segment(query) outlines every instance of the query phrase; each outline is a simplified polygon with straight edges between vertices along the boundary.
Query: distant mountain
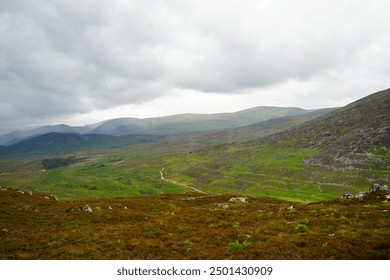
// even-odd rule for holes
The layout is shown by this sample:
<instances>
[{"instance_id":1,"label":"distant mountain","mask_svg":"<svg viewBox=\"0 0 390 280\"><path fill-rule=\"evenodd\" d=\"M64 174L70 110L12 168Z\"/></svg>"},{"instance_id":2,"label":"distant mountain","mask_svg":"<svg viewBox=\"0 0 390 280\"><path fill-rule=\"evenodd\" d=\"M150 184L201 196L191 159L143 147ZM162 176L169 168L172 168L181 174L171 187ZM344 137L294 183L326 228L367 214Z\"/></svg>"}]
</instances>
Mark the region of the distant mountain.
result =
<instances>
[{"instance_id":1,"label":"distant mountain","mask_svg":"<svg viewBox=\"0 0 390 280\"><path fill-rule=\"evenodd\" d=\"M344 193L357 192L366 188L373 183L388 185L390 165L390 89L367 96L346 106L300 124L299 118L311 118L303 115L296 117L274 119L254 125L208 135L202 138L206 144L218 144L199 147L195 145L189 147L189 156L184 167L174 171L176 165L171 164L171 176L189 182L203 191L215 193L227 191L233 191L256 195L268 195L292 199L312 201L314 199L322 199L340 196ZM227 142L218 143L220 138Z\"/></svg>"},{"instance_id":2,"label":"distant mountain","mask_svg":"<svg viewBox=\"0 0 390 280\"><path fill-rule=\"evenodd\" d=\"M307 147L320 149L321 153L307 160L307 162L313 165L328 165L333 167L370 168L389 170L390 166L390 88L368 96L324 116L306 123L294 129L267 137L260 142L276 143L298 147Z\"/></svg>"},{"instance_id":3,"label":"distant mountain","mask_svg":"<svg viewBox=\"0 0 390 280\"><path fill-rule=\"evenodd\" d=\"M164 117L140 119L132 118L123 118L106 121L92 131L94 133L115 135L147 134L152 135L170 135L184 133L206 131L211 131L227 129L250 125L267 120L287 116L301 115L309 112L300 108L266 107L262 106L233 113L205 114L183 114Z\"/></svg>"},{"instance_id":4,"label":"distant mountain","mask_svg":"<svg viewBox=\"0 0 390 280\"><path fill-rule=\"evenodd\" d=\"M309 112L300 108L266 107L257 107L233 113L207 114L184 114L162 117L141 119L135 118L122 118L104 121L94 124L83 126L70 126L62 124L58 125L48 125L32 129L21 130L8 133L4 135L0 135L0 145L8 146L29 138L50 133L103 134L116 136L133 135L171 135L204 131L211 131L234 128L254 124L258 122L278 117L300 115Z\"/></svg>"},{"instance_id":5,"label":"distant mountain","mask_svg":"<svg viewBox=\"0 0 390 280\"><path fill-rule=\"evenodd\" d=\"M244 126L232 129L209 133L194 137L193 140L200 142L217 144L222 143L232 142L245 141L256 139L270 135L287 130L311 120L325 115L337 109L338 108L329 108L327 109L322 109L316 110L303 114L299 115L276 118L256 123L248 126Z\"/></svg>"},{"instance_id":6,"label":"distant mountain","mask_svg":"<svg viewBox=\"0 0 390 280\"><path fill-rule=\"evenodd\" d=\"M90 132L92 128L84 126L71 127L71 126L62 124L58 125L48 125L32 129L23 130L11 132L0 136L0 145L7 146L17 143L25 139L49 133L71 133L84 134Z\"/></svg>"},{"instance_id":7,"label":"distant mountain","mask_svg":"<svg viewBox=\"0 0 390 280\"><path fill-rule=\"evenodd\" d=\"M139 136L135 135L131 136L115 136L99 134L85 134L85 135L70 133L49 133L42 135L33 137L28 139L6 147L0 146L0 156L15 155L25 155L59 153L63 153L96 149L119 147L125 145L136 144L155 141L163 139L163 136Z\"/></svg>"}]
</instances>

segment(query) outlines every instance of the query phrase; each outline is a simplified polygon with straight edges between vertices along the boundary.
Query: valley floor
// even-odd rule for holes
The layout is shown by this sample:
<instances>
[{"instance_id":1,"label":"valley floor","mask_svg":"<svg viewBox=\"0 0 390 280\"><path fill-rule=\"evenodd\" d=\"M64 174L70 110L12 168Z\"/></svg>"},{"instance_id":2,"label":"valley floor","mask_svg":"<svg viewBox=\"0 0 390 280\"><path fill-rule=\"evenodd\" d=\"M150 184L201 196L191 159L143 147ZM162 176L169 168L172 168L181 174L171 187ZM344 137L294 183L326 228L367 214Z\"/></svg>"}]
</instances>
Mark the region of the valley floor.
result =
<instances>
[{"instance_id":1,"label":"valley floor","mask_svg":"<svg viewBox=\"0 0 390 280\"><path fill-rule=\"evenodd\" d=\"M37 192L33 193L1 188L0 193L0 259L279 259L390 259L390 204L388 195L379 192L362 199L336 200L305 204L269 198L256 198L247 196L244 203L243 198L233 199L235 195L206 195L199 193L88 200L58 201L52 196Z\"/></svg>"}]
</instances>

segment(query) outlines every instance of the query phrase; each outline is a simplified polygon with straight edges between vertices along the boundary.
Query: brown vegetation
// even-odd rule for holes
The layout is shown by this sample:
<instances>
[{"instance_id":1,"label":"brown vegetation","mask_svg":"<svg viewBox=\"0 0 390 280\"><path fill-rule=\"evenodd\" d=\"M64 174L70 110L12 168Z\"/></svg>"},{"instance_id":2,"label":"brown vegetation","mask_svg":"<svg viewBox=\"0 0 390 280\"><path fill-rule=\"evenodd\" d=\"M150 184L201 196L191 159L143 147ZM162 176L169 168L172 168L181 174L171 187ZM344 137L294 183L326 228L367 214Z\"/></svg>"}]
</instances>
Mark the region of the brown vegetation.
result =
<instances>
[{"instance_id":1,"label":"brown vegetation","mask_svg":"<svg viewBox=\"0 0 390 280\"><path fill-rule=\"evenodd\" d=\"M306 204L302 204L269 198L259 198L247 197L247 202L231 202L232 195L204 195L197 193L189 194L90 200L86 201L59 201L42 193L32 193L0 189L0 259L390 259L390 204L387 197L382 193L374 193L364 199L338 200ZM84 205L89 205L93 212L89 212L82 209Z\"/></svg>"}]
</instances>

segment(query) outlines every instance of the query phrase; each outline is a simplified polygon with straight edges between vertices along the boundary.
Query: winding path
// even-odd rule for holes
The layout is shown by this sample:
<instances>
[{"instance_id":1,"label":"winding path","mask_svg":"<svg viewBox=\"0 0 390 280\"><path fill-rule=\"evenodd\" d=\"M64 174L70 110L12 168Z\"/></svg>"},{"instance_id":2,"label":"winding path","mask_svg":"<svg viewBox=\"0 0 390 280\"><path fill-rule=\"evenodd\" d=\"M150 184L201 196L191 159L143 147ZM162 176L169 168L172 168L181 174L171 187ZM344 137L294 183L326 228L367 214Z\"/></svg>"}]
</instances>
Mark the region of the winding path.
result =
<instances>
[{"instance_id":1,"label":"winding path","mask_svg":"<svg viewBox=\"0 0 390 280\"><path fill-rule=\"evenodd\" d=\"M118 165L123 162L125 161L123 160L116 162L113 164L117 167L120 167Z\"/></svg>"},{"instance_id":2,"label":"winding path","mask_svg":"<svg viewBox=\"0 0 390 280\"><path fill-rule=\"evenodd\" d=\"M164 181L170 182L176 185L188 188L200 193L208 195L207 194L207 193L198 189L194 187L189 186L183 183L177 183L176 181L169 179L165 179L164 177L163 170L164 172L164 167L162 167L160 171L160 179Z\"/></svg>"}]
</instances>

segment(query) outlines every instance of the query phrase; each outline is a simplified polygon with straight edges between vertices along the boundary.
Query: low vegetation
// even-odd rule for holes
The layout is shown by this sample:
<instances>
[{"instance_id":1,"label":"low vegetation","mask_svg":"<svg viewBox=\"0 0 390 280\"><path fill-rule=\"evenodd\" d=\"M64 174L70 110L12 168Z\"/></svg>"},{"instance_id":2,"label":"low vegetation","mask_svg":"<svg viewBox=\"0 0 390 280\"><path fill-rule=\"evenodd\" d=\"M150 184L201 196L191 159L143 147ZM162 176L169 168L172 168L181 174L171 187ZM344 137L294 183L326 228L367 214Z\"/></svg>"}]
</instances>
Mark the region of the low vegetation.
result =
<instances>
[{"instance_id":1,"label":"low vegetation","mask_svg":"<svg viewBox=\"0 0 390 280\"><path fill-rule=\"evenodd\" d=\"M54 158L46 159L42 160L42 164L45 169L50 169L54 168L65 167L75 163L79 161L76 157L72 156L71 157L65 158Z\"/></svg>"},{"instance_id":2,"label":"low vegetation","mask_svg":"<svg viewBox=\"0 0 390 280\"><path fill-rule=\"evenodd\" d=\"M247 197L246 202L231 202L232 195L204 195L197 193L89 200L58 201L43 193L31 193L2 188L0 192L0 259L390 259L390 202L385 193L377 192L362 199L336 200L306 204L297 203L271 198ZM227 206L221 209L220 204Z\"/></svg>"}]
</instances>

